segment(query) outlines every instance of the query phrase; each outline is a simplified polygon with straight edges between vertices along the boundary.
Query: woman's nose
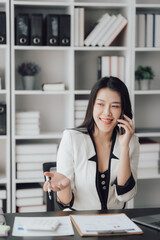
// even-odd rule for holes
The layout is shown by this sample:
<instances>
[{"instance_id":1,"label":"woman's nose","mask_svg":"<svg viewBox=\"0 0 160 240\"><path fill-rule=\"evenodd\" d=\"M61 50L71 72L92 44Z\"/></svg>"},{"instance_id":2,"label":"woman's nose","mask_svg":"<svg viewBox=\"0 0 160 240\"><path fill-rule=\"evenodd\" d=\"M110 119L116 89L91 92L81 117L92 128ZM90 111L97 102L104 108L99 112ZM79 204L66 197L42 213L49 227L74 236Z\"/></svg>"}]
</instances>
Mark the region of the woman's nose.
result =
<instances>
[{"instance_id":1,"label":"woman's nose","mask_svg":"<svg viewBox=\"0 0 160 240\"><path fill-rule=\"evenodd\" d=\"M111 110L109 106L106 106L104 110L105 115L110 116L111 114Z\"/></svg>"}]
</instances>

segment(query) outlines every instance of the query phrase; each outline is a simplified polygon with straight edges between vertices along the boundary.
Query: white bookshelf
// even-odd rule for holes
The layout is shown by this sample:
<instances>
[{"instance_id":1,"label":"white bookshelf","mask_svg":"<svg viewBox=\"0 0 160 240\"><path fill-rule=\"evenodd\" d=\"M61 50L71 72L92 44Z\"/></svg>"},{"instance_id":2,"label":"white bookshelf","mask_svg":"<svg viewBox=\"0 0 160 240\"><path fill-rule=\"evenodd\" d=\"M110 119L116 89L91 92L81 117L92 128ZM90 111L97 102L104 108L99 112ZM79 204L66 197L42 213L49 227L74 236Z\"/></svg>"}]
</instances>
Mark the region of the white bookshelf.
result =
<instances>
[{"instance_id":1,"label":"white bookshelf","mask_svg":"<svg viewBox=\"0 0 160 240\"><path fill-rule=\"evenodd\" d=\"M0 135L0 150L1 154L0 159L0 185L5 186L6 188L7 195L6 204L6 212L10 212L11 210L10 206L12 205L10 203L11 199L11 171L10 152L11 154L10 147L10 36L9 15L9 1L5 0L0 0L0 11L2 11L6 12L6 34L7 38L6 40L6 44L1 44L0 47L0 71L2 79L2 88L0 91L0 102L6 104L6 127L7 125L6 135Z\"/></svg>"},{"instance_id":2,"label":"white bookshelf","mask_svg":"<svg viewBox=\"0 0 160 240\"><path fill-rule=\"evenodd\" d=\"M135 41L133 55L133 60L134 66L133 71L140 65L147 66L151 66L155 73L155 79L151 83L151 89L146 91L141 90L137 90L137 86L134 80L132 85L133 93L133 102L135 118L135 126L138 128L157 128L157 131L151 130L147 132L137 132L137 137L144 138L148 137L159 142L160 142L160 113L159 109L160 99L160 83L159 79L160 75L158 62L157 61L160 57L160 48L156 47L136 47L136 38ZM149 173L144 176L138 175L138 189L137 194L134 200L134 207L148 207L159 206L158 198L159 200L159 193L158 185L160 182L160 172L157 168L150 171L147 169L145 170ZM134 17L136 23L136 13L139 12L150 13L150 12L154 13L160 12L160 2L157 0L152 1L146 0L135 0L135 6ZM152 202L151 199L153 197L154 194L154 199ZM136 35L136 30L134 27L135 31L135 37Z\"/></svg>"},{"instance_id":3,"label":"white bookshelf","mask_svg":"<svg viewBox=\"0 0 160 240\"><path fill-rule=\"evenodd\" d=\"M12 212L16 212L16 190L17 184L22 183L43 182L43 179L16 179L16 157L15 148L17 143L48 142L59 143L64 129L75 127L74 114L74 110L75 99L87 99L90 93L90 89L97 80L97 56L125 56L125 82L129 89L130 94L133 107L134 119L136 127L149 127L151 122L151 127L158 127L160 122L160 115L158 111L160 99L160 81L156 80L153 84L153 89L148 91L140 91L136 89L135 84L134 72L137 66L143 62L152 66L158 77L158 68L160 53L160 48L138 48L135 44L135 31L136 9L160 9L159 0L150 1L144 0L102 0L98 1L94 0L61 0L57 1L51 0L30 0L26 1L20 0L10 0L11 24L7 29L11 28L11 107L12 119L11 123L12 137L11 147L12 151L12 178L8 174L6 179L11 179L12 183L12 198L9 197L12 203ZM71 45L67 47L33 46L19 46L15 45L15 34L14 29L15 25L14 18L19 13L43 13L44 16L50 13L63 14L71 14ZM128 25L122 33L117 39L114 44L109 47L84 47L74 46L74 7L84 7L85 11L85 35L89 31L95 22L106 12L115 14L120 13L128 19ZM36 110L40 111L40 135L36 136L17 136L15 130L15 114L17 110ZM26 60L30 60L40 65L41 69L41 73L37 76L36 90L30 91L23 90L22 87L20 76L17 72L18 65ZM55 82L64 81L66 86L66 91L50 92L45 92L41 91L41 84L45 82L52 82L53 78ZM160 132L153 132L141 133L136 133L140 137L148 137L160 139ZM8 88L0 91L0 96L9 96ZM0 142L6 143L9 139L9 131L7 137L0 137ZM147 176L153 181L159 179L160 174L152 176ZM9 47L8 43L7 46L0 46L0 52L5 52ZM129 208L134 206L134 200L128 204ZM0 1L0 5L6 5L7 1ZM148 116L148 106L151 110ZM0 183L5 181L5 175Z\"/></svg>"}]
</instances>

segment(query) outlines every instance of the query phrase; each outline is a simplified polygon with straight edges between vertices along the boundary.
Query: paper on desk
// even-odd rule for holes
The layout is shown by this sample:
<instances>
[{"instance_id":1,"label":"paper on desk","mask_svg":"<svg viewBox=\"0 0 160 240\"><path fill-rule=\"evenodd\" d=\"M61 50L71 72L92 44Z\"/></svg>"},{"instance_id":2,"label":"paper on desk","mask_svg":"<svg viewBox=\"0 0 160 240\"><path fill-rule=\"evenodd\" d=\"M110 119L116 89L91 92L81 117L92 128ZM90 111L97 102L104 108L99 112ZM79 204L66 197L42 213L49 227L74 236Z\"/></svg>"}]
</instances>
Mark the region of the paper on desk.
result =
<instances>
[{"instance_id":1,"label":"paper on desk","mask_svg":"<svg viewBox=\"0 0 160 240\"><path fill-rule=\"evenodd\" d=\"M107 234L107 232L117 231L116 230L120 231L124 230L126 233L131 234L138 234L142 233L142 230L133 222L128 218L126 214L120 213L122 214L107 214L87 215L71 215L71 218L73 222L78 229L80 233L80 235L87 235L103 233L103 232Z\"/></svg>"},{"instance_id":2,"label":"paper on desk","mask_svg":"<svg viewBox=\"0 0 160 240\"><path fill-rule=\"evenodd\" d=\"M52 236L61 236L74 235L74 231L73 230L71 221L69 216L62 216L58 217L15 217L14 222L12 234L14 236ZM35 222L37 220L46 219L46 220L50 219L57 220L60 222L60 225L56 231L43 231L37 230L39 231L33 231L27 230L27 227L26 227L31 220L32 222L34 218Z\"/></svg>"}]
</instances>

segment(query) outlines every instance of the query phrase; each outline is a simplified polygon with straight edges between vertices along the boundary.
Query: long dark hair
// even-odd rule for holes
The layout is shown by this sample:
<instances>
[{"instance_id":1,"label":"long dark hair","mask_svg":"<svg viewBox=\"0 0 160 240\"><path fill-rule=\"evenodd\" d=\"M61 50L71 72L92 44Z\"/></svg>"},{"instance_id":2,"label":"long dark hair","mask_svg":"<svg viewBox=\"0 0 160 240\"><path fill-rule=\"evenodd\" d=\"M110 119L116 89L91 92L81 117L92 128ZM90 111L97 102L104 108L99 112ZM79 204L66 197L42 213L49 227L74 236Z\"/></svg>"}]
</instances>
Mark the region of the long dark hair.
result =
<instances>
[{"instance_id":1,"label":"long dark hair","mask_svg":"<svg viewBox=\"0 0 160 240\"><path fill-rule=\"evenodd\" d=\"M111 77L104 77L97 81L93 87L91 91L87 108L85 117L83 123L77 128L79 129L80 128L85 129L93 133L94 129L94 125L95 123L93 117L93 111L94 105L98 91L101 89L106 88L108 88L120 94L122 105L122 112L130 118L132 119L132 112L130 99L128 90L125 84L119 78L110 76Z\"/></svg>"}]
</instances>

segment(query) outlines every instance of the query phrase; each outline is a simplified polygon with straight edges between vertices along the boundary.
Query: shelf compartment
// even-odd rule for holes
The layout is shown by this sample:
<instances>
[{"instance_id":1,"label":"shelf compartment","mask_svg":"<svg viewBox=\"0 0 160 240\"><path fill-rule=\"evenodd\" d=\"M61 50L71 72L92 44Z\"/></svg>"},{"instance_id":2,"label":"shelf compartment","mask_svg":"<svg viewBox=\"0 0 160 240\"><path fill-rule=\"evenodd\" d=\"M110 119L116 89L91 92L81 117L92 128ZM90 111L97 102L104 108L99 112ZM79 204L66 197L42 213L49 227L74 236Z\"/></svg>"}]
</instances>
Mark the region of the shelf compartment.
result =
<instances>
[{"instance_id":1,"label":"shelf compartment","mask_svg":"<svg viewBox=\"0 0 160 240\"><path fill-rule=\"evenodd\" d=\"M71 84L73 80L72 70L73 66L73 56L72 51L46 51L40 50L38 51L34 50L22 51L24 50L19 51L15 51L15 56L16 60L15 67L15 89L18 90L22 90L22 86L21 77L17 71L19 65L23 62L28 62L30 61L35 63L39 65L41 69L41 71L36 77L36 90L40 90L42 86L43 83L65 82L66 90L70 90L71 88ZM44 62L48 63L44 67Z\"/></svg>"},{"instance_id":2,"label":"shelf compartment","mask_svg":"<svg viewBox=\"0 0 160 240\"><path fill-rule=\"evenodd\" d=\"M151 66L155 74L155 76L153 80L151 80L151 89L149 90L160 90L160 78L159 80L160 73L159 62L160 56L160 52L152 51L154 52L147 52L147 51L142 53L140 52L136 52L135 61L135 68L136 70L139 65L147 66ZM139 89L138 88L137 84L138 86L136 79L135 81L135 90ZM154 61L152 60L153 58L154 60Z\"/></svg>"},{"instance_id":3,"label":"shelf compartment","mask_svg":"<svg viewBox=\"0 0 160 240\"><path fill-rule=\"evenodd\" d=\"M64 129L73 127L73 104L72 97L67 95L47 95L49 96L43 95L44 96L36 95L30 95L29 97L25 95L24 96L20 95L16 95L16 111L39 111L40 113L40 132L55 132L60 131L61 133Z\"/></svg>"},{"instance_id":4,"label":"shelf compartment","mask_svg":"<svg viewBox=\"0 0 160 240\"><path fill-rule=\"evenodd\" d=\"M135 98L135 111L134 109L135 115L135 120L136 126L134 127L139 128L158 129L160 130L160 115L158 114L159 110L160 100L160 96L158 95L141 95L143 96L137 95ZM159 133L160 131L157 130ZM149 131L147 132L152 132L150 131Z\"/></svg>"}]
</instances>

